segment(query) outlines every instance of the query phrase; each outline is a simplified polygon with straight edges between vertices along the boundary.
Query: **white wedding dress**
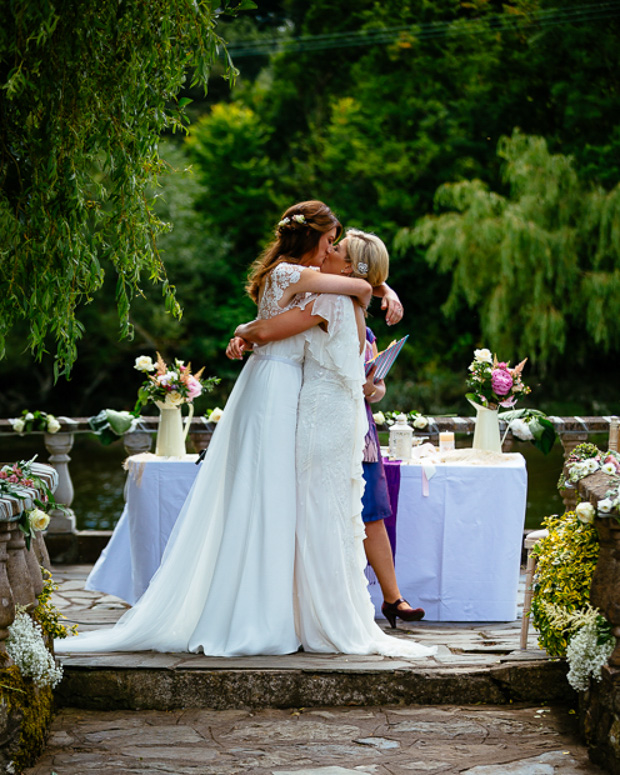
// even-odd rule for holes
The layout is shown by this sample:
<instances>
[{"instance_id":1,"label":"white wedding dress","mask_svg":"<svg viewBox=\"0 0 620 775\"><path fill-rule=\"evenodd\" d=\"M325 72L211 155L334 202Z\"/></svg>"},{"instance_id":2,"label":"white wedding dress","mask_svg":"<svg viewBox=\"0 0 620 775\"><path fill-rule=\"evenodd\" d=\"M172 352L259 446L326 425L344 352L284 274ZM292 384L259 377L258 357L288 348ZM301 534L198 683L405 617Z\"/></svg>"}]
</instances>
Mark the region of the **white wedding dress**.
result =
<instances>
[{"instance_id":1,"label":"white wedding dress","mask_svg":"<svg viewBox=\"0 0 620 775\"><path fill-rule=\"evenodd\" d=\"M54 643L58 653L154 650L165 652L201 652L218 656L284 654L297 651L299 644L294 625L293 594L296 501L295 436L305 338L302 333L286 340L255 348L236 382L194 484L173 529L160 566L143 596L111 629L89 632ZM270 318L301 302L298 298L282 309L278 303L286 287L299 279L300 267L282 262L269 275L259 306L258 317Z\"/></svg>"},{"instance_id":2,"label":"white wedding dress","mask_svg":"<svg viewBox=\"0 0 620 775\"><path fill-rule=\"evenodd\" d=\"M365 575L366 559L363 545L365 530L361 517L364 482L362 475L363 446L368 425L362 390L365 379L353 303L349 296L321 295L314 302L313 313L328 321L327 333L317 326L308 331L299 404L296 452L298 493L295 570L295 610L297 631L305 651L353 654L377 654L415 658L430 656L436 652L411 640L390 637L377 625Z\"/></svg>"}]
</instances>

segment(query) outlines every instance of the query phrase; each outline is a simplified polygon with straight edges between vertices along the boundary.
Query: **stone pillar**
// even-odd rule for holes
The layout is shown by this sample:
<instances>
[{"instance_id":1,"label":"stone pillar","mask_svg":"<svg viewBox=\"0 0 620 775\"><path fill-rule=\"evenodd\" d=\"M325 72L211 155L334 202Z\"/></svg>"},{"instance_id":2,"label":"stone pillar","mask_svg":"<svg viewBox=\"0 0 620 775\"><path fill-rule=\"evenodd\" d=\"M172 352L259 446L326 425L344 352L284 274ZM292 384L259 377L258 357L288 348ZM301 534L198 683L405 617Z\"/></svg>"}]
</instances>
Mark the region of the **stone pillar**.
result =
<instances>
[{"instance_id":1,"label":"stone pillar","mask_svg":"<svg viewBox=\"0 0 620 775\"><path fill-rule=\"evenodd\" d=\"M0 654L6 654L5 642L8 635L8 627L13 623L15 616L15 605L7 571L7 562L8 556L7 545L10 538L10 524L4 521L0 522Z\"/></svg>"},{"instance_id":2,"label":"stone pillar","mask_svg":"<svg viewBox=\"0 0 620 775\"><path fill-rule=\"evenodd\" d=\"M31 546L35 554L39 566L42 566L51 572L51 563L47 548L41 531L35 531Z\"/></svg>"},{"instance_id":3,"label":"stone pillar","mask_svg":"<svg viewBox=\"0 0 620 775\"><path fill-rule=\"evenodd\" d=\"M25 543L25 537L18 525L16 522L10 524L10 536L7 544L8 554L6 565L9 583L13 594L14 602L19 605L26 606L36 605L35 592L26 556Z\"/></svg>"},{"instance_id":4,"label":"stone pillar","mask_svg":"<svg viewBox=\"0 0 620 775\"><path fill-rule=\"evenodd\" d=\"M589 434L587 430L581 431L562 431L559 433L564 452L565 461L574 449L580 444L588 441ZM577 492L575 488L571 487L567 487L561 493L562 498L567 512L575 509L577 500Z\"/></svg>"},{"instance_id":5,"label":"stone pillar","mask_svg":"<svg viewBox=\"0 0 620 775\"><path fill-rule=\"evenodd\" d=\"M129 456L150 452L152 444L152 436L150 433L142 431L134 431L123 434L123 440L124 446Z\"/></svg>"},{"instance_id":6,"label":"stone pillar","mask_svg":"<svg viewBox=\"0 0 620 775\"><path fill-rule=\"evenodd\" d=\"M31 579L34 594L37 599L43 590L43 579L39 562L36 556L34 545L34 538L31 538L30 550L24 549L24 552Z\"/></svg>"},{"instance_id":7,"label":"stone pillar","mask_svg":"<svg viewBox=\"0 0 620 775\"><path fill-rule=\"evenodd\" d=\"M68 463L72 460L68 454L71 450L74 442L74 434L60 432L55 434L44 433L44 441L46 448L50 454L49 461L58 473L59 483L54 495L56 502L64 506L65 510L56 509L49 512L51 520L48 529L48 533L71 533L76 532L75 514L69 507L73 501L74 493L73 483L70 476Z\"/></svg>"}]
</instances>

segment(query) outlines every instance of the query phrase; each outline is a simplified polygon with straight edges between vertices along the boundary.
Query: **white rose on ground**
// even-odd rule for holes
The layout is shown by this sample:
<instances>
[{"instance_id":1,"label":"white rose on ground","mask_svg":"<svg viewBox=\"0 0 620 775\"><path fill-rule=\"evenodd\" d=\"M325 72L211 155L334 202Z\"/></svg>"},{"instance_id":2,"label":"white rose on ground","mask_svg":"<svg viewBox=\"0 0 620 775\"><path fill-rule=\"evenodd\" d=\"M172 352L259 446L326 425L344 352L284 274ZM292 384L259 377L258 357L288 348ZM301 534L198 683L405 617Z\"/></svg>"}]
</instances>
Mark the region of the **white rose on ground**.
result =
<instances>
[{"instance_id":1,"label":"white rose on ground","mask_svg":"<svg viewBox=\"0 0 620 775\"><path fill-rule=\"evenodd\" d=\"M592 523L594 519L595 514L595 510L592 504L588 502L581 502L576 506L575 513L579 520L583 523Z\"/></svg>"},{"instance_id":2,"label":"white rose on ground","mask_svg":"<svg viewBox=\"0 0 620 775\"><path fill-rule=\"evenodd\" d=\"M29 512L28 517L29 523L31 530L35 530L40 531L46 529L50 521L49 515L40 509L34 509Z\"/></svg>"},{"instance_id":3,"label":"white rose on ground","mask_svg":"<svg viewBox=\"0 0 620 775\"><path fill-rule=\"evenodd\" d=\"M377 425L381 425L385 424L386 420L384 413L380 411L372 415L374 420Z\"/></svg>"},{"instance_id":4,"label":"white rose on ground","mask_svg":"<svg viewBox=\"0 0 620 775\"><path fill-rule=\"evenodd\" d=\"M47 433L53 434L59 431L61 426L58 420L52 415L48 415L47 422Z\"/></svg>"},{"instance_id":5,"label":"white rose on ground","mask_svg":"<svg viewBox=\"0 0 620 775\"><path fill-rule=\"evenodd\" d=\"M490 350L486 348L476 349L474 352L474 357L476 361L481 362L493 363L493 358L492 354Z\"/></svg>"},{"instance_id":6,"label":"white rose on ground","mask_svg":"<svg viewBox=\"0 0 620 775\"><path fill-rule=\"evenodd\" d=\"M598 501L598 512L605 514L610 513L613 507L613 503L609 498L605 498L605 499Z\"/></svg>"},{"instance_id":7,"label":"white rose on ground","mask_svg":"<svg viewBox=\"0 0 620 775\"><path fill-rule=\"evenodd\" d=\"M209 422L216 423L220 420L223 414L223 410L216 406L211 412L208 418Z\"/></svg>"},{"instance_id":8,"label":"white rose on ground","mask_svg":"<svg viewBox=\"0 0 620 775\"><path fill-rule=\"evenodd\" d=\"M144 372L149 372L155 370L155 365L152 360L151 356L140 356L135 359L134 369Z\"/></svg>"},{"instance_id":9,"label":"white rose on ground","mask_svg":"<svg viewBox=\"0 0 620 775\"><path fill-rule=\"evenodd\" d=\"M13 419L9 420L12 425L14 431L20 434L23 430L25 425L25 420L22 418Z\"/></svg>"},{"instance_id":10,"label":"white rose on ground","mask_svg":"<svg viewBox=\"0 0 620 775\"><path fill-rule=\"evenodd\" d=\"M413 423L413 427L417 429L425 429L428 425L428 420L424 415L419 415L415 417Z\"/></svg>"},{"instance_id":11,"label":"white rose on ground","mask_svg":"<svg viewBox=\"0 0 620 775\"><path fill-rule=\"evenodd\" d=\"M614 464L610 462L603 464L601 468L602 472L609 475L615 475L616 473L616 468Z\"/></svg>"},{"instance_id":12,"label":"white rose on ground","mask_svg":"<svg viewBox=\"0 0 620 775\"><path fill-rule=\"evenodd\" d=\"M514 436L523 441L531 441L534 437L532 433L528 422L519 418L511 421L510 424L510 428Z\"/></svg>"}]
</instances>

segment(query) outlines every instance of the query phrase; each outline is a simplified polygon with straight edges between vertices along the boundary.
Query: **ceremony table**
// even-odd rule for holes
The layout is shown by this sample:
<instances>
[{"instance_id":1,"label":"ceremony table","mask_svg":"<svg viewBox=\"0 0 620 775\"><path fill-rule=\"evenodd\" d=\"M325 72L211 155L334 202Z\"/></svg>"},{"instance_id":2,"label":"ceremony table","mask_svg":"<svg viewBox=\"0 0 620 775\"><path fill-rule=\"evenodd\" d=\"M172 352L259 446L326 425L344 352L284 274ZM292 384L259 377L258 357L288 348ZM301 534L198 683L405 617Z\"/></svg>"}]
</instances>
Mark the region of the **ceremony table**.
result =
<instances>
[{"instance_id":1,"label":"ceremony table","mask_svg":"<svg viewBox=\"0 0 620 775\"><path fill-rule=\"evenodd\" d=\"M414 607L421 606L426 610L426 619L432 621L511 621L516 618L517 598L527 490L526 463L520 454L503 455L501 464L438 463L434 465L408 464L385 461L396 516L387 525L395 553L395 566L401 592ZM177 458L164 458L142 453L127 460L126 506L110 540L88 578L86 588L112 594L132 604L141 596L158 566L171 530L199 469L194 455ZM379 585L368 567L369 589L378 615L382 600Z\"/></svg>"}]
</instances>

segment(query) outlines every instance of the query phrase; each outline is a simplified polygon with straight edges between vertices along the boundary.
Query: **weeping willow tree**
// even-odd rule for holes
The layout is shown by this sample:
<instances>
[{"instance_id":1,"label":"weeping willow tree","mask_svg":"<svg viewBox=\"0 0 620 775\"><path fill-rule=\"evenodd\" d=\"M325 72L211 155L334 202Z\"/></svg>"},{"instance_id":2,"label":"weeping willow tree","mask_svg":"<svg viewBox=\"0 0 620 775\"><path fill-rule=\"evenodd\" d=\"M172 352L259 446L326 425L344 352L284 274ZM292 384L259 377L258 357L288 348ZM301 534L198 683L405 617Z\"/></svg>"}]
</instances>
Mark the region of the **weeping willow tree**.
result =
<instances>
[{"instance_id":1,"label":"weeping willow tree","mask_svg":"<svg viewBox=\"0 0 620 775\"><path fill-rule=\"evenodd\" d=\"M449 316L456 315L463 304L478 311L484 340L505 358L520 358L527 355L543 369L563 355L577 335L586 346L595 345L605 352L620 347L620 185L609 191L587 185L579 179L570 156L550 154L544 139L515 133L501 139L497 152L504 162L503 176L510 194L503 197L478 180L445 184L436 191L435 201L442 214L424 217L413 230L403 230L398 236L396 246L402 250L413 244L427 246L426 259L441 273L452 273L451 290L442 310Z\"/></svg>"},{"instance_id":2,"label":"weeping willow tree","mask_svg":"<svg viewBox=\"0 0 620 775\"><path fill-rule=\"evenodd\" d=\"M68 375L77 355L76 344L83 332L75 314L78 305L88 302L102 285L105 272L114 272L121 336L130 336L129 306L145 280L161 285L167 311L178 316L181 311L156 248L156 236L168 227L153 214L153 194L161 167L157 143L162 132L183 129L185 100L177 98L188 72L193 73L193 84L205 87L213 64L223 57L223 77L230 78L236 74L215 27L220 16L255 7L249 0L102 0L98 3L69 0L57 5L47 0L0 0L0 277L0 358L4 353L6 339L18 320L28 321L28 347L39 358L53 342L55 350L55 376Z\"/></svg>"}]
</instances>

